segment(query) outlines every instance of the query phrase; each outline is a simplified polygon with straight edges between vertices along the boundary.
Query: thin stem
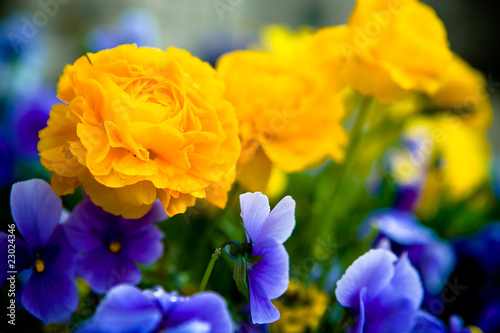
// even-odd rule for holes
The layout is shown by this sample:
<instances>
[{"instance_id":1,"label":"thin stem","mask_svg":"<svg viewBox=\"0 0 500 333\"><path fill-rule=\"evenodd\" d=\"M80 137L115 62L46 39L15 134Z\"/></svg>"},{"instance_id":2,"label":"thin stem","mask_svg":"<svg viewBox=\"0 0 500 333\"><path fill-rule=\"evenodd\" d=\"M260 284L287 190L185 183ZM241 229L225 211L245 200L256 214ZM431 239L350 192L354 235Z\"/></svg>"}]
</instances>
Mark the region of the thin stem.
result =
<instances>
[{"instance_id":1,"label":"thin stem","mask_svg":"<svg viewBox=\"0 0 500 333\"><path fill-rule=\"evenodd\" d=\"M222 248L220 246L218 249L217 247L215 251L212 255L211 259L207 268L205 272L201 283L199 288L199 292L203 292L205 289L209 279L214 266L216 261L220 255L221 253Z\"/></svg>"},{"instance_id":2,"label":"thin stem","mask_svg":"<svg viewBox=\"0 0 500 333\"><path fill-rule=\"evenodd\" d=\"M228 245L233 244L237 245L241 247L241 244L234 240L230 240L232 241L227 241L217 247L212 255L211 259L202 279L202 282L200 283L199 292L203 292L205 289L216 261L221 254L222 249L224 249L224 247Z\"/></svg>"}]
</instances>

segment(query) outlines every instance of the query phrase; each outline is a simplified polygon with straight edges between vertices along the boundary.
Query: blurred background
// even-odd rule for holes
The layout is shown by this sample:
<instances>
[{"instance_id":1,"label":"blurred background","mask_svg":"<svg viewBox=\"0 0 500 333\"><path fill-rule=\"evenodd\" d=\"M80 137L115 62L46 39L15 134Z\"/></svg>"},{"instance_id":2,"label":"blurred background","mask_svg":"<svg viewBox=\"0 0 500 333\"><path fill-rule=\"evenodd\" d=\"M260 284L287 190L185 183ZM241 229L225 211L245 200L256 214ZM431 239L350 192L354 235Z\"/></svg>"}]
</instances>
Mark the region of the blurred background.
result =
<instances>
[{"instance_id":1,"label":"blurred background","mask_svg":"<svg viewBox=\"0 0 500 333\"><path fill-rule=\"evenodd\" d=\"M272 23L284 23L294 27L307 25L318 27L345 23L354 5L354 0L172 0L123 0L119 1L85 0L20 0L16 1L4 1L0 4L2 49L2 81L0 89L9 90L43 88L47 91L54 90L55 84L65 65L73 62L85 52L132 42L143 45L165 48L171 45L180 48L184 48L203 59L214 63L220 54L235 49L242 48L256 40L260 27ZM451 48L488 77L491 97L498 115L500 101L500 24L496 16L500 9L500 2L492 0L424 0L435 9L448 31ZM500 118L495 116L495 124L489 132L495 151L500 153ZM16 70L7 70L5 63L14 59L25 66Z\"/></svg>"}]
</instances>

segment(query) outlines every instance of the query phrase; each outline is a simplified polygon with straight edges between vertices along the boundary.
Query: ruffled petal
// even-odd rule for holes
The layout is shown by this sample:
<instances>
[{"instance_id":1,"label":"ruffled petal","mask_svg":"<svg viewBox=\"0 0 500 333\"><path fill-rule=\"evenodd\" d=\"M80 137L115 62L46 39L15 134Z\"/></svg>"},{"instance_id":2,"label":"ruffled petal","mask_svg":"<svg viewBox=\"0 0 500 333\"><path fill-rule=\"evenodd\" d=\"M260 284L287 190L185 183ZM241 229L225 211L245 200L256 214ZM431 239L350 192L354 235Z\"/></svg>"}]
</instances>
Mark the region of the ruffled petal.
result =
<instances>
[{"instance_id":1,"label":"ruffled petal","mask_svg":"<svg viewBox=\"0 0 500 333\"><path fill-rule=\"evenodd\" d=\"M289 238L295 226L295 201L290 196L286 196L276 205L266 219L261 229L257 239L253 239L255 243L255 246L262 247L271 246L275 244L282 244Z\"/></svg>"},{"instance_id":2,"label":"ruffled petal","mask_svg":"<svg viewBox=\"0 0 500 333\"><path fill-rule=\"evenodd\" d=\"M247 231L254 242L258 237L260 230L264 223L270 212L270 208L268 198L260 192L254 193L247 193L240 195L241 215L243 219L244 226ZM247 239L248 241L248 234Z\"/></svg>"},{"instance_id":3,"label":"ruffled petal","mask_svg":"<svg viewBox=\"0 0 500 333\"><path fill-rule=\"evenodd\" d=\"M40 179L32 179L27 181L19 182L13 185L10 198L12 214L14 220L20 233L23 237L28 247L34 252L38 252L44 248L59 222L62 210L62 203L60 198L54 193L49 184Z\"/></svg>"}]
</instances>

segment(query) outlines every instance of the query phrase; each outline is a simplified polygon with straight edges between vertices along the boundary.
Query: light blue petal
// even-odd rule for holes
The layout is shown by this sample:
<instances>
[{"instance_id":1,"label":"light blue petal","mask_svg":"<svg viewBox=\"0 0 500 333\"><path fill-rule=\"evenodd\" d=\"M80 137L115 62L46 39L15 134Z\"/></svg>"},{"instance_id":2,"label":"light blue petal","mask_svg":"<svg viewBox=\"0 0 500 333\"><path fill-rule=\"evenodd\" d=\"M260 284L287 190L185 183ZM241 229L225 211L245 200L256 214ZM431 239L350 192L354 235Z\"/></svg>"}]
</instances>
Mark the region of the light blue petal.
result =
<instances>
[{"instance_id":1,"label":"light blue petal","mask_svg":"<svg viewBox=\"0 0 500 333\"><path fill-rule=\"evenodd\" d=\"M250 298L250 304L252 323L255 324L264 324L271 323L276 321L281 317L279 312L261 289L259 285L252 282L252 280L249 280Z\"/></svg>"},{"instance_id":2,"label":"light blue petal","mask_svg":"<svg viewBox=\"0 0 500 333\"><path fill-rule=\"evenodd\" d=\"M277 243L280 244L284 243L290 236L295 226L295 201L290 196L286 196L276 205L266 219L260 231L258 238L252 240L260 247L272 246Z\"/></svg>"},{"instance_id":3,"label":"light blue petal","mask_svg":"<svg viewBox=\"0 0 500 333\"><path fill-rule=\"evenodd\" d=\"M264 223L270 212L270 208L268 198L260 192L250 193L241 194L240 196L241 216L243 220L244 226L247 231L254 242L258 237L260 230ZM248 234L247 236L247 242L248 240Z\"/></svg>"},{"instance_id":4,"label":"light blue petal","mask_svg":"<svg viewBox=\"0 0 500 333\"><path fill-rule=\"evenodd\" d=\"M394 276L395 271L394 264L398 258L391 252L381 249L371 250L360 257L348 268L343 276L337 283L337 287L335 293L338 301L342 306L359 310L360 306L359 300L362 289L366 288L366 300L369 301L376 297L387 287Z\"/></svg>"},{"instance_id":5,"label":"light blue petal","mask_svg":"<svg viewBox=\"0 0 500 333\"><path fill-rule=\"evenodd\" d=\"M158 305L151 299L145 295L137 288L127 285L118 285L110 290L104 299L99 305L93 317L88 325L86 332L126 333L145 333L154 332L162 318L162 314Z\"/></svg>"}]
</instances>

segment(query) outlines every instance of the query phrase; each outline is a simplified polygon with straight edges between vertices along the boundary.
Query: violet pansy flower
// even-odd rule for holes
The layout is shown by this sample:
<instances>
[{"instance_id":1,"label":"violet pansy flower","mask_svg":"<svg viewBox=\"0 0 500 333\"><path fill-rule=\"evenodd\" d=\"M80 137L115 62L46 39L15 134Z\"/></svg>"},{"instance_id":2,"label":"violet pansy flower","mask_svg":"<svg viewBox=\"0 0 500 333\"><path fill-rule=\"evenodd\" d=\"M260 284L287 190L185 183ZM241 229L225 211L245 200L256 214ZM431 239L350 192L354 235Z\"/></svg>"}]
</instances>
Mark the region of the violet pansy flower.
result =
<instances>
[{"instance_id":1,"label":"violet pansy flower","mask_svg":"<svg viewBox=\"0 0 500 333\"><path fill-rule=\"evenodd\" d=\"M27 269L31 271L21 296L21 302L27 311L46 323L60 322L68 319L72 312L76 310L78 303L75 268L76 254L69 245L60 223L62 212L62 201L45 181L38 179L34 179L13 184L11 194L11 209L16 228L23 238L23 241L12 234L0 233L0 248L7 252L9 246L15 249L15 256L10 262L5 252L4 260L0 260L0 283L4 284L7 279L15 279L15 274Z\"/></svg>"},{"instance_id":2,"label":"violet pansy flower","mask_svg":"<svg viewBox=\"0 0 500 333\"><path fill-rule=\"evenodd\" d=\"M64 230L74 249L83 255L79 259L78 273L96 293L104 293L113 286L123 283L136 284L140 281L141 275L136 263L151 264L163 255L163 246L162 239L164 234L153 224L168 218L160 203L156 201L149 212L141 218L136 220L127 219L106 212L101 208L93 204L89 198L86 198L76 206L64 226Z\"/></svg>"},{"instance_id":3,"label":"violet pansy flower","mask_svg":"<svg viewBox=\"0 0 500 333\"><path fill-rule=\"evenodd\" d=\"M287 289L289 282L289 257L283 244L290 236L295 226L295 201L289 196L284 198L270 211L268 198L260 192L255 193L245 193L240 196L241 214L247 234L247 240L251 246L249 255L259 259L255 262L246 262L246 273L248 277L250 305L252 322L261 324L274 322L280 318L279 312L270 301L281 296Z\"/></svg>"},{"instance_id":4,"label":"violet pansy flower","mask_svg":"<svg viewBox=\"0 0 500 333\"><path fill-rule=\"evenodd\" d=\"M374 212L366 218L359 230L359 234L361 238L366 238L373 229L379 232L377 243L385 239L390 241L391 249L397 256L406 251L412 264L420 273L425 290L432 295L437 295L441 291L455 266L456 258L452 245L448 242L439 238L433 230L422 225L418 220L414 214L408 211L395 209L383 209Z\"/></svg>"},{"instance_id":5,"label":"violet pansy flower","mask_svg":"<svg viewBox=\"0 0 500 333\"><path fill-rule=\"evenodd\" d=\"M403 255L399 258L392 252L382 249L376 249L368 252L360 257L350 266L342 277L337 283L337 288L335 292L337 299L342 306L353 309L355 319L355 324L351 332L362 333L400 333L411 332L413 319L421 305L423 298L423 290L418 273L411 264L407 256Z\"/></svg>"},{"instance_id":6,"label":"violet pansy flower","mask_svg":"<svg viewBox=\"0 0 500 333\"><path fill-rule=\"evenodd\" d=\"M233 332L233 326L225 300L217 294L212 292L202 292L189 297L180 296L175 292L167 293L160 287L150 290L142 291L133 286L122 284L112 288L99 305L93 317L83 326L75 331L81 333L122 333L126 332L145 333L167 332L172 333L224 333Z\"/></svg>"}]
</instances>

